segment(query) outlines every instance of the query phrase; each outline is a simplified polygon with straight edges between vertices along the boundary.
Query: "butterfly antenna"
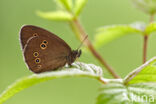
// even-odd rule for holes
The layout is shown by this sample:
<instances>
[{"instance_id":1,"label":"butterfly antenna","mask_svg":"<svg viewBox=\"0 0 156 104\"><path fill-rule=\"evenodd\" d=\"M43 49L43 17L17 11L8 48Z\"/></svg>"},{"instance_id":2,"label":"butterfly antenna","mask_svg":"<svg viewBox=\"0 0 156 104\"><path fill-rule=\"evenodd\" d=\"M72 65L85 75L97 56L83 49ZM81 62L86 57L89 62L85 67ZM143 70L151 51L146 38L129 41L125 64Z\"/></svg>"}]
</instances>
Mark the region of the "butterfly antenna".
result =
<instances>
[{"instance_id":1,"label":"butterfly antenna","mask_svg":"<svg viewBox=\"0 0 156 104\"><path fill-rule=\"evenodd\" d=\"M82 46L84 42L88 37L88 36L87 34L77 49L78 50L79 50L81 46Z\"/></svg>"}]
</instances>

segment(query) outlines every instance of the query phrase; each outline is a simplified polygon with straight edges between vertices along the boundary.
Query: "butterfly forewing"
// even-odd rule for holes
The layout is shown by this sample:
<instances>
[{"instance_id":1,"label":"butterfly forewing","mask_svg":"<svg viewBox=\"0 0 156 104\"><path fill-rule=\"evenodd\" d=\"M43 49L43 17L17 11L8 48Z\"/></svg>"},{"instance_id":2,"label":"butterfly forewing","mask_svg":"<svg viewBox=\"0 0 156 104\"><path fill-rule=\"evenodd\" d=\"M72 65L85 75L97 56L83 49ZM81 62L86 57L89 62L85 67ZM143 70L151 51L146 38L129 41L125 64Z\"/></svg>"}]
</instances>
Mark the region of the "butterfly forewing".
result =
<instances>
[{"instance_id":1,"label":"butterfly forewing","mask_svg":"<svg viewBox=\"0 0 156 104\"><path fill-rule=\"evenodd\" d=\"M22 27L20 33L20 38L22 47L24 50L24 47L27 43L30 38L37 36L47 36L49 38L53 39L57 39L59 43L63 45L65 47L69 49L71 49L66 42L54 34L42 28L36 26L30 25L26 25Z\"/></svg>"}]
</instances>

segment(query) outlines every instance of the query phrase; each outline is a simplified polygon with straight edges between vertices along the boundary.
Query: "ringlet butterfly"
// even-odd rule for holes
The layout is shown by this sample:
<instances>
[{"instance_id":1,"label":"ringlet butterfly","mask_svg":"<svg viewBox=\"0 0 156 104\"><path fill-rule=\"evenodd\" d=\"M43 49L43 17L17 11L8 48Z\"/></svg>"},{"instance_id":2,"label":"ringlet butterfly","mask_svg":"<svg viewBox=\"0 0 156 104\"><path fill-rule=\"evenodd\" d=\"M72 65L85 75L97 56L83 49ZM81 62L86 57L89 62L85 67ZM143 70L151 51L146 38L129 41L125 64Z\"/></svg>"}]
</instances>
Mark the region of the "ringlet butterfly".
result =
<instances>
[{"instance_id":1,"label":"ringlet butterfly","mask_svg":"<svg viewBox=\"0 0 156 104\"><path fill-rule=\"evenodd\" d=\"M20 31L20 40L23 53L25 61L30 70L35 73L41 73L43 72L55 70L59 68L64 66L66 63L70 66L76 59L76 58L80 57L81 53L80 47L79 48L75 50L71 50L70 46L63 40L54 34L42 28L36 26L30 25L26 25L22 27ZM88 37L89 36L86 36L83 41ZM80 46L82 45L83 42L82 42Z\"/></svg>"}]
</instances>

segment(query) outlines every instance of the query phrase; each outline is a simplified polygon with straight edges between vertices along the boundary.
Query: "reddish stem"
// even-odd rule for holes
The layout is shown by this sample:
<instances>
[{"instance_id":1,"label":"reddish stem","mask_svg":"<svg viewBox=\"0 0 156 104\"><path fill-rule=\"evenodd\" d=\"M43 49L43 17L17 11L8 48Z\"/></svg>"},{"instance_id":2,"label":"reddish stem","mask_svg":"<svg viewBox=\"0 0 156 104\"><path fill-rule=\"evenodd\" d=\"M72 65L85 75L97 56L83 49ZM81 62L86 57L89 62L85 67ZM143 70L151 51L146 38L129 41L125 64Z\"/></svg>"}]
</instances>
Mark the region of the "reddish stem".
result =
<instances>
[{"instance_id":1,"label":"reddish stem","mask_svg":"<svg viewBox=\"0 0 156 104\"><path fill-rule=\"evenodd\" d=\"M115 71L114 71L110 65L108 65L108 64L101 56L96 50L88 38L87 38L85 42L85 44L91 52L98 60L102 65L104 65L105 68L111 73L114 78L120 78L120 75L119 77ZM73 22L77 28L80 33L81 36L80 37L81 42L86 35L87 35L79 21L80 20L75 19Z\"/></svg>"},{"instance_id":2,"label":"reddish stem","mask_svg":"<svg viewBox=\"0 0 156 104\"><path fill-rule=\"evenodd\" d=\"M143 45L144 43L143 48L143 62L144 64L147 60L147 54L148 40L148 36L149 38L148 34L145 34L144 37L144 41ZM154 20L154 14L151 14L149 22L152 23Z\"/></svg>"},{"instance_id":3,"label":"reddish stem","mask_svg":"<svg viewBox=\"0 0 156 104\"><path fill-rule=\"evenodd\" d=\"M143 53L143 63L145 63L147 59L147 50L148 40L148 36L146 35L144 36L144 40Z\"/></svg>"}]
</instances>

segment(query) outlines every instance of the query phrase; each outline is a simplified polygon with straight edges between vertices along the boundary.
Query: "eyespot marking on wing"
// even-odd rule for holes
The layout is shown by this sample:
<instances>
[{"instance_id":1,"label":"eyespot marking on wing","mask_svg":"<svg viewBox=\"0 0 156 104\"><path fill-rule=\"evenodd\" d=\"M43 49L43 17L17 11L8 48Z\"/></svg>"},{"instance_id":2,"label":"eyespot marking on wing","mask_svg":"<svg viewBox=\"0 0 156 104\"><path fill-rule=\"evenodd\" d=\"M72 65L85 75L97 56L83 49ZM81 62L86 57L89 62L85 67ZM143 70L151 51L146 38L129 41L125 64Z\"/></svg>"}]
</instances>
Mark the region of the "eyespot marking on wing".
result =
<instances>
[{"instance_id":1,"label":"eyespot marking on wing","mask_svg":"<svg viewBox=\"0 0 156 104\"><path fill-rule=\"evenodd\" d=\"M42 65L37 65L37 67L38 69L42 67Z\"/></svg>"},{"instance_id":2,"label":"eyespot marking on wing","mask_svg":"<svg viewBox=\"0 0 156 104\"><path fill-rule=\"evenodd\" d=\"M36 33L34 33L33 36L36 37L39 35Z\"/></svg>"},{"instance_id":3,"label":"eyespot marking on wing","mask_svg":"<svg viewBox=\"0 0 156 104\"><path fill-rule=\"evenodd\" d=\"M35 61L36 64L38 64L42 61L41 60L40 58L36 58Z\"/></svg>"},{"instance_id":4,"label":"eyespot marking on wing","mask_svg":"<svg viewBox=\"0 0 156 104\"><path fill-rule=\"evenodd\" d=\"M47 45L48 43L48 41L47 40L43 40L42 44L43 43Z\"/></svg>"},{"instance_id":5,"label":"eyespot marking on wing","mask_svg":"<svg viewBox=\"0 0 156 104\"><path fill-rule=\"evenodd\" d=\"M38 57L39 55L39 53L38 52L34 52L33 55L34 57Z\"/></svg>"},{"instance_id":6,"label":"eyespot marking on wing","mask_svg":"<svg viewBox=\"0 0 156 104\"><path fill-rule=\"evenodd\" d=\"M37 72L41 71L41 69L42 65L37 65L36 68L35 72Z\"/></svg>"},{"instance_id":7,"label":"eyespot marking on wing","mask_svg":"<svg viewBox=\"0 0 156 104\"><path fill-rule=\"evenodd\" d=\"M40 46L41 49L46 49L47 47L48 46L44 43L41 43Z\"/></svg>"}]
</instances>

